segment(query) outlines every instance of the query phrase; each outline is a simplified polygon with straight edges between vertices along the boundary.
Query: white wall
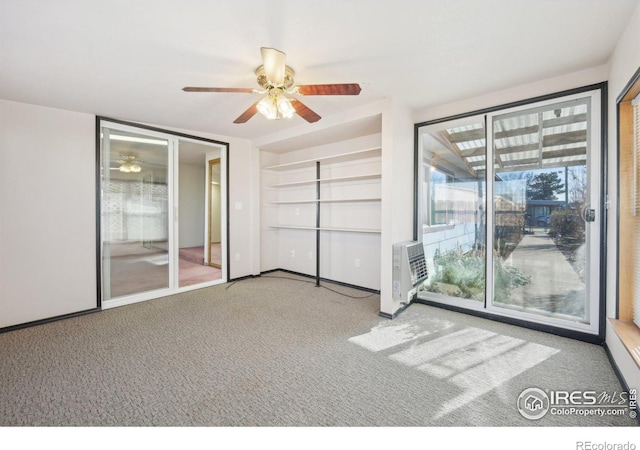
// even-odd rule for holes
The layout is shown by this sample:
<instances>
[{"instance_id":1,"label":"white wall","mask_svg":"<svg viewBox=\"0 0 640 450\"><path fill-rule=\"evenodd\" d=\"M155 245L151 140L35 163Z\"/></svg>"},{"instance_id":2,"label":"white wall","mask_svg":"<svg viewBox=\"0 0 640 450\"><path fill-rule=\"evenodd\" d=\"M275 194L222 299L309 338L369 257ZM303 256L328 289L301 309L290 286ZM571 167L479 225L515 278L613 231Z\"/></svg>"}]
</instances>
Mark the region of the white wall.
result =
<instances>
[{"instance_id":1,"label":"white wall","mask_svg":"<svg viewBox=\"0 0 640 450\"><path fill-rule=\"evenodd\" d=\"M607 271L608 275L607 284L607 317L615 317L616 301L616 285L617 263L616 245L617 193L617 140L616 99L634 74L640 66L640 4L636 9L609 62L608 85L609 90L608 113L609 118L608 127L608 175L611 204L608 214L608 221L609 225L607 237ZM611 326L607 321L606 342L627 383L632 387L640 390L640 370L624 347Z\"/></svg>"},{"instance_id":2,"label":"white wall","mask_svg":"<svg viewBox=\"0 0 640 450\"><path fill-rule=\"evenodd\" d=\"M602 82L607 80L608 72L608 65L604 65L587 69L532 83L514 87L448 104L432 106L415 112L413 118L416 123L442 118L505 104L516 101L529 99L535 97Z\"/></svg>"},{"instance_id":3,"label":"white wall","mask_svg":"<svg viewBox=\"0 0 640 450\"><path fill-rule=\"evenodd\" d=\"M414 168L413 119L408 108L389 100L386 104L382 116L382 199L381 268L381 313L388 315L394 315L403 306L398 300L394 300L392 295L393 251L393 244L413 240L413 226Z\"/></svg>"},{"instance_id":4,"label":"white wall","mask_svg":"<svg viewBox=\"0 0 640 450\"><path fill-rule=\"evenodd\" d=\"M205 168L203 160L203 165L179 164L179 247L184 248L204 245L205 211Z\"/></svg>"},{"instance_id":5,"label":"white wall","mask_svg":"<svg viewBox=\"0 0 640 450\"><path fill-rule=\"evenodd\" d=\"M96 257L95 162L95 117L90 115L0 100L0 232L0 328L95 308L97 300L96 291Z\"/></svg>"},{"instance_id":6,"label":"white wall","mask_svg":"<svg viewBox=\"0 0 640 450\"><path fill-rule=\"evenodd\" d=\"M257 152L253 150L250 141L241 139L230 139L229 161L230 165L229 169L230 197L229 203L230 215L230 228L229 232L231 260L230 279L251 275L259 274L259 257L260 253L259 246L259 239L256 235L256 230L259 230L259 212L256 217L254 209L259 207L259 176ZM235 257L239 255L239 260Z\"/></svg>"}]
</instances>

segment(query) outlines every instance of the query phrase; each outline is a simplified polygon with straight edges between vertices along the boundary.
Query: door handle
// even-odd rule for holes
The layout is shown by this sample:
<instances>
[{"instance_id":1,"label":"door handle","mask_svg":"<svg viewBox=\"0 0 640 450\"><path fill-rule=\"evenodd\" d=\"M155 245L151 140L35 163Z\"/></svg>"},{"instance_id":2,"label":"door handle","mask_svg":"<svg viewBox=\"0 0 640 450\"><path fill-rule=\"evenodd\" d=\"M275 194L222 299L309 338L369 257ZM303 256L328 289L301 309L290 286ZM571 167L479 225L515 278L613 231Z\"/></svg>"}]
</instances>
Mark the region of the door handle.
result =
<instances>
[{"instance_id":1,"label":"door handle","mask_svg":"<svg viewBox=\"0 0 640 450\"><path fill-rule=\"evenodd\" d=\"M589 204L588 204L583 208L581 216L586 223L590 222L594 222L596 218L596 213L595 209L591 209Z\"/></svg>"}]
</instances>

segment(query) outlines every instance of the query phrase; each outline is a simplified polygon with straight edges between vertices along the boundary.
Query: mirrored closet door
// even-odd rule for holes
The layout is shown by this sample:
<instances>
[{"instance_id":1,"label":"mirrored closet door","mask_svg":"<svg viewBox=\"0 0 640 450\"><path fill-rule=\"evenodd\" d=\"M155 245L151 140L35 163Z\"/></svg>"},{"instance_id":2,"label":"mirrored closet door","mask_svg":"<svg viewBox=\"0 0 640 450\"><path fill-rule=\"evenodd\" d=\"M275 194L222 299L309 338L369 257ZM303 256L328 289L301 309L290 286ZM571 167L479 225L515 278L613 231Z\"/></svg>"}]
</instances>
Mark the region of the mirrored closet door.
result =
<instances>
[{"instance_id":1,"label":"mirrored closet door","mask_svg":"<svg viewBox=\"0 0 640 450\"><path fill-rule=\"evenodd\" d=\"M158 297L185 290L214 284L226 281L226 260L221 247L226 247L226 174L223 162L226 158L226 146L133 126L101 120L99 130L100 152L99 199L99 251L101 304L103 308L117 306ZM216 238L218 260L211 261L211 238L214 234ZM218 161L218 169L215 176L211 174L209 161ZM211 189L212 183L216 183L216 189ZM215 191L216 199L210 198ZM210 217L217 217L216 223ZM218 210L212 211L213 204Z\"/></svg>"}]
</instances>

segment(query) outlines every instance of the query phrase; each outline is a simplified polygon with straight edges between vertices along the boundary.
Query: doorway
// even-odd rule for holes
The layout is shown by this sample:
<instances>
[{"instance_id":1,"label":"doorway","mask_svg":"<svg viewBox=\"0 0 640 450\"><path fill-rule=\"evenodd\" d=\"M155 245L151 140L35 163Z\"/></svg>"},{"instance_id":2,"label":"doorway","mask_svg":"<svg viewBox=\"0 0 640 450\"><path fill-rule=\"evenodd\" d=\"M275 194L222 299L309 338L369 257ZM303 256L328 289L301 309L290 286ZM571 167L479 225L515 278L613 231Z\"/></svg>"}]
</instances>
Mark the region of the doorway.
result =
<instances>
[{"instance_id":1,"label":"doorway","mask_svg":"<svg viewBox=\"0 0 640 450\"><path fill-rule=\"evenodd\" d=\"M102 308L115 307L227 281L225 251L220 252L220 267L209 266L208 248L210 191L207 187L209 160L226 161L226 144L108 120L99 118L99 149L100 173L98 178L99 200L99 254L101 304ZM227 178L224 164L219 164L219 191L218 214L221 218L219 232L219 246L226 248L226 200Z\"/></svg>"},{"instance_id":2,"label":"doorway","mask_svg":"<svg viewBox=\"0 0 640 450\"><path fill-rule=\"evenodd\" d=\"M485 113L465 115L418 126L418 150L422 168L419 172L420 198L417 218L430 275L418 292L419 301L443 305L563 330L588 335L600 335L601 285L601 231L604 222L601 171L602 157L601 134L601 90L586 90L578 93L556 96L511 107L502 107Z\"/></svg>"}]
</instances>

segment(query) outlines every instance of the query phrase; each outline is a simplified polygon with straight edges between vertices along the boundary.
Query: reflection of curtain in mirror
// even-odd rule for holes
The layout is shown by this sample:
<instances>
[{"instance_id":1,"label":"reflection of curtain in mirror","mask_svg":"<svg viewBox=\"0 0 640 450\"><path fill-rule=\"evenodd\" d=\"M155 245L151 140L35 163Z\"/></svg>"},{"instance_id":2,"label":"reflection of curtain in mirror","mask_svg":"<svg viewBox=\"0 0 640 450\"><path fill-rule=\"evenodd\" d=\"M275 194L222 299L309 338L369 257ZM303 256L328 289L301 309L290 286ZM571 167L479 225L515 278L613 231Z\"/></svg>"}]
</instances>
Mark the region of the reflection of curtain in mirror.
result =
<instances>
[{"instance_id":1,"label":"reflection of curtain in mirror","mask_svg":"<svg viewBox=\"0 0 640 450\"><path fill-rule=\"evenodd\" d=\"M166 184L156 184L145 181L112 180L105 184L104 210L108 212L108 220L105 224L105 231L110 241L143 241L146 247L153 241L165 241L169 238L167 233L168 215L168 192Z\"/></svg>"},{"instance_id":2,"label":"reflection of curtain in mirror","mask_svg":"<svg viewBox=\"0 0 640 450\"><path fill-rule=\"evenodd\" d=\"M103 222L105 241L109 242L121 240L126 240L125 230L124 203L125 198L123 189L126 187L123 182L115 180L104 182L103 213L103 218L106 218Z\"/></svg>"}]
</instances>

